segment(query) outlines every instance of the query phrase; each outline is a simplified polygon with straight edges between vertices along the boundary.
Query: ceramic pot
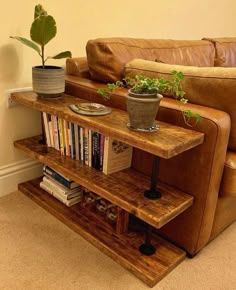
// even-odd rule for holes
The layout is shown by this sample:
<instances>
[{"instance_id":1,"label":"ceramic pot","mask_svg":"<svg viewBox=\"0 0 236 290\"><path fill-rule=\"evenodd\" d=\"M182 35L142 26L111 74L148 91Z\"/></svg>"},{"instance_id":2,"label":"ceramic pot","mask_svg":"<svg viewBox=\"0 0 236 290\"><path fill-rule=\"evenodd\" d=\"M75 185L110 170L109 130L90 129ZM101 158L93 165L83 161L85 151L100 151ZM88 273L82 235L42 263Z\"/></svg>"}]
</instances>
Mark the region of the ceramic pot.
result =
<instances>
[{"instance_id":1,"label":"ceramic pot","mask_svg":"<svg viewBox=\"0 0 236 290\"><path fill-rule=\"evenodd\" d=\"M163 97L162 95L158 94L136 94L132 92L129 89L127 96L126 105L127 103L127 110L129 117L129 121L128 126L130 129L144 131L151 131L157 127L154 124L159 107L160 103L160 101Z\"/></svg>"},{"instance_id":2,"label":"ceramic pot","mask_svg":"<svg viewBox=\"0 0 236 290\"><path fill-rule=\"evenodd\" d=\"M36 66L32 68L32 84L33 90L37 93L40 98L56 98L61 97L65 90L65 79L64 74L65 76L64 68L56 66L45 66L45 69L41 66Z\"/></svg>"}]
</instances>

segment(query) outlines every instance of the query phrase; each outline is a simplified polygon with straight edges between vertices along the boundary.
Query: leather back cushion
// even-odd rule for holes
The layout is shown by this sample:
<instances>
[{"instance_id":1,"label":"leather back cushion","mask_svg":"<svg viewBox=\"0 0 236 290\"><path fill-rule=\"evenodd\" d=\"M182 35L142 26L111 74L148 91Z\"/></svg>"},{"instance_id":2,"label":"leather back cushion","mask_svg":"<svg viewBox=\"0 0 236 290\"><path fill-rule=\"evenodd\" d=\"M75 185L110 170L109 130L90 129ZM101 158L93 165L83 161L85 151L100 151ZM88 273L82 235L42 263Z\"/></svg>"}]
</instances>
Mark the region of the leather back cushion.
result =
<instances>
[{"instance_id":1,"label":"leather back cushion","mask_svg":"<svg viewBox=\"0 0 236 290\"><path fill-rule=\"evenodd\" d=\"M176 65L171 65L155 62L148 61L140 59L135 59L125 65L124 75L132 77L138 74L142 74L153 77L162 77L166 78L170 77L170 72L173 70L182 71L185 77L183 83L183 88L186 93L185 97L192 103L214 108L229 113L231 120L231 130L229 144L229 148L236 151L236 68L210 67L209 68L203 67L184 66Z\"/></svg>"},{"instance_id":2,"label":"leather back cushion","mask_svg":"<svg viewBox=\"0 0 236 290\"><path fill-rule=\"evenodd\" d=\"M226 38L204 38L204 40L208 40L212 42L214 44L215 48L215 59L214 66L225 67L236 67L236 38L228 37L224 37Z\"/></svg>"},{"instance_id":3,"label":"leather back cushion","mask_svg":"<svg viewBox=\"0 0 236 290\"><path fill-rule=\"evenodd\" d=\"M109 82L113 82L122 78L122 74L125 64L132 59L139 58L155 61L157 59L164 63L188 65L201 66L214 66L214 57L215 53L213 44L206 40L178 40L146 39L124 38L100 38L98 39L90 40L87 42L86 49L89 69L92 79L100 81L105 83Z\"/></svg>"}]
</instances>

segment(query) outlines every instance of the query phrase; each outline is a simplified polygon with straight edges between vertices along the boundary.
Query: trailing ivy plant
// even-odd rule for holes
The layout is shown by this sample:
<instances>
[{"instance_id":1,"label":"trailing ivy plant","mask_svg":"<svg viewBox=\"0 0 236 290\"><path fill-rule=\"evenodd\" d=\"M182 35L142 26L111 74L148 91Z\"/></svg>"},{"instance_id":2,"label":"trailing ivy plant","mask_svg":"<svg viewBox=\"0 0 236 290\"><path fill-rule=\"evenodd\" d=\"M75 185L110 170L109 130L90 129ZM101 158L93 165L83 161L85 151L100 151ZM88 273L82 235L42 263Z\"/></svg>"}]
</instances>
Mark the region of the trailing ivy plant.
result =
<instances>
[{"instance_id":1,"label":"trailing ivy plant","mask_svg":"<svg viewBox=\"0 0 236 290\"><path fill-rule=\"evenodd\" d=\"M53 56L45 56L45 48L46 44L50 41L56 36L57 30L56 23L54 19L50 14L49 16L47 12L41 4L35 5L34 14L34 20L31 26L30 32L30 36L31 40L18 36L11 36L9 37L19 41L25 45L35 50L39 55L41 57L42 67L45 68L45 64L48 59L60 59L69 57L73 57L72 56L70 51L65 51L57 54Z\"/></svg>"},{"instance_id":2,"label":"trailing ivy plant","mask_svg":"<svg viewBox=\"0 0 236 290\"><path fill-rule=\"evenodd\" d=\"M114 83L108 83L106 87L100 88L96 91L106 99L109 99L111 94L116 88L123 87L129 88L132 93L142 94L145 98L145 94L160 93L167 96L171 96L178 100L183 104L186 104L188 101L188 99L184 98L185 93L182 87L182 83L184 76L182 72L178 72L174 70L171 73L172 79L157 78L153 78L147 77L143 75L136 75L134 78L126 77L121 81L117 81ZM195 124L202 119L201 114L195 113L190 110L183 110L183 114L186 124L190 126L190 119L194 118L196 120Z\"/></svg>"}]
</instances>

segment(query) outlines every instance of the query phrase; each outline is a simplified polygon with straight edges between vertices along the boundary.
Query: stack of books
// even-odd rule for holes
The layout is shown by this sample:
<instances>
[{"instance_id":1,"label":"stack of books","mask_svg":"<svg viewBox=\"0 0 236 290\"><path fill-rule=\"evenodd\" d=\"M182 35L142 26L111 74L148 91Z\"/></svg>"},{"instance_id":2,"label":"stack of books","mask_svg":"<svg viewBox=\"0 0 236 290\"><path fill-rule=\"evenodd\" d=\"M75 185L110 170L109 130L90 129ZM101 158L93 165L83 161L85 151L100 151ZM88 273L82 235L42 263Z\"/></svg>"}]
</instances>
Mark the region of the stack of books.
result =
<instances>
[{"instance_id":1,"label":"stack of books","mask_svg":"<svg viewBox=\"0 0 236 290\"><path fill-rule=\"evenodd\" d=\"M44 175L42 180L40 183L40 187L52 195L67 206L69 207L75 204L80 202L82 198L82 190L81 186L77 183L67 178L48 166L44 165L43 168L43 173Z\"/></svg>"},{"instance_id":2,"label":"stack of books","mask_svg":"<svg viewBox=\"0 0 236 290\"><path fill-rule=\"evenodd\" d=\"M111 137L105 136L100 133L87 128L79 126L75 123L70 122L59 117L43 112L43 125L45 133L47 145L56 149L63 155L70 156L72 159L79 160L84 164L101 171L105 174L113 173L130 167L132 160L132 147L122 142Z\"/></svg>"}]
</instances>

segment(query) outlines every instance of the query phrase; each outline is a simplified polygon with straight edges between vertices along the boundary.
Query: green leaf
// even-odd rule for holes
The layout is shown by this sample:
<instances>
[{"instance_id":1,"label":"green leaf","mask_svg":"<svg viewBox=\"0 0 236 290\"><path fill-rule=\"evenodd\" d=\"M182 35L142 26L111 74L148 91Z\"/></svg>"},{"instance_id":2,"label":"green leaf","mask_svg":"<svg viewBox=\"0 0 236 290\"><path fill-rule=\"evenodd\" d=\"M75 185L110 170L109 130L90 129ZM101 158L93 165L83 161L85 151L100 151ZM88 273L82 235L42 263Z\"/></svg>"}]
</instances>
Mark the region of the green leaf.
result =
<instances>
[{"instance_id":1,"label":"green leaf","mask_svg":"<svg viewBox=\"0 0 236 290\"><path fill-rule=\"evenodd\" d=\"M29 47L32 48L37 51L40 56L40 48L33 42L32 41L22 37L15 36L11 36L9 37L17 40Z\"/></svg>"},{"instance_id":2,"label":"green leaf","mask_svg":"<svg viewBox=\"0 0 236 290\"><path fill-rule=\"evenodd\" d=\"M46 45L51 39L55 37L57 31L56 27L56 23L53 17L49 15L42 15L38 17L37 17L32 24L30 32L31 39L37 43L42 46Z\"/></svg>"},{"instance_id":3,"label":"green leaf","mask_svg":"<svg viewBox=\"0 0 236 290\"><path fill-rule=\"evenodd\" d=\"M47 11L45 10L41 4L39 4L35 6L34 16L34 20L35 19L40 16L43 15L47 15Z\"/></svg>"},{"instance_id":4,"label":"green leaf","mask_svg":"<svg viewBox=\"0 0 236 290\"><path fill-rule=\"evenodd\" d=\"M62 52L54 56L50 57L47 57L53 59L57 59L68 58L66 57L71 58L72 56L72 55L70 51L66 51Z\"/></svg>"}]
</instances>

